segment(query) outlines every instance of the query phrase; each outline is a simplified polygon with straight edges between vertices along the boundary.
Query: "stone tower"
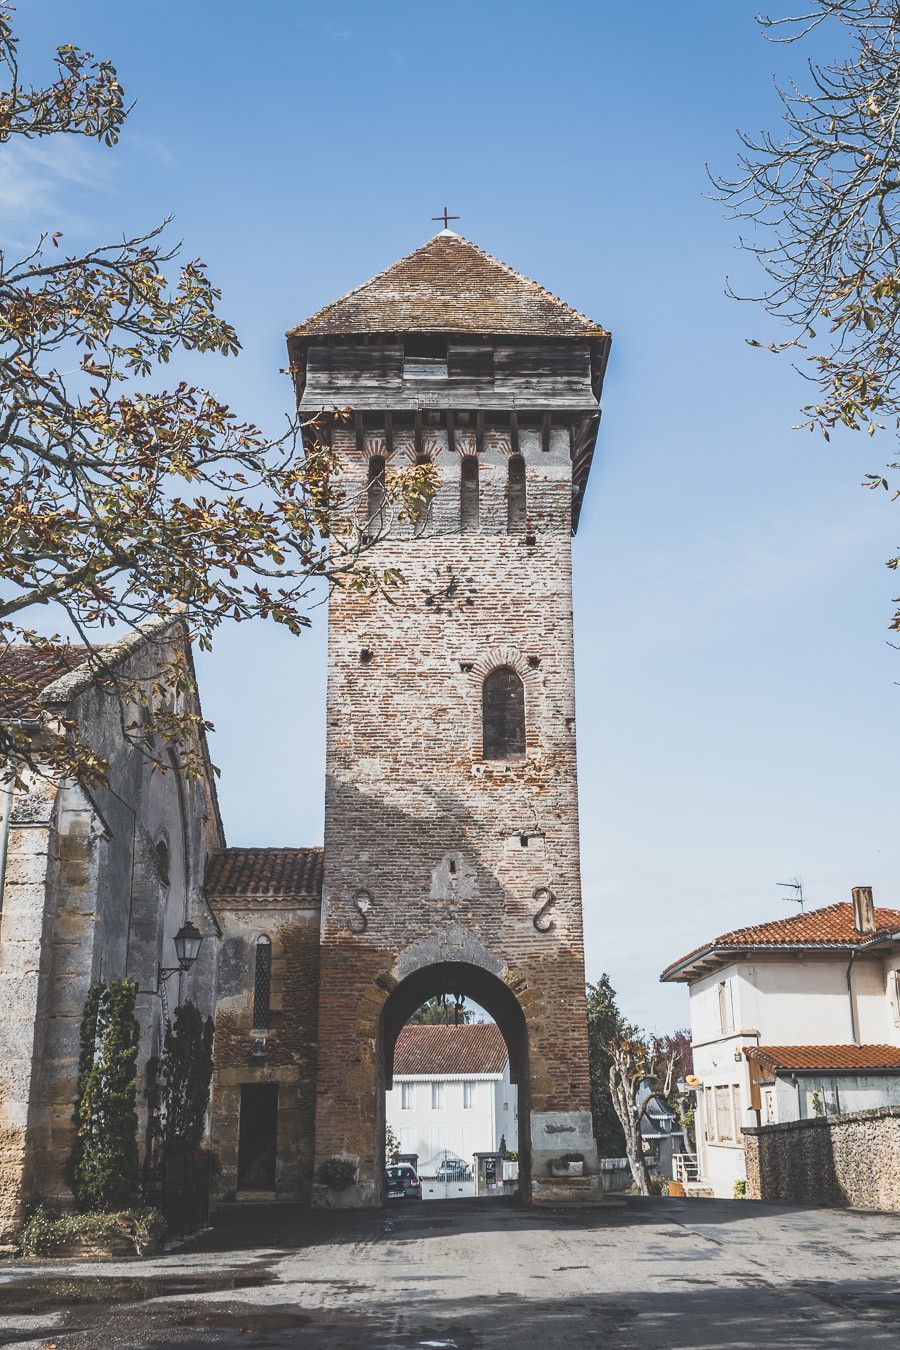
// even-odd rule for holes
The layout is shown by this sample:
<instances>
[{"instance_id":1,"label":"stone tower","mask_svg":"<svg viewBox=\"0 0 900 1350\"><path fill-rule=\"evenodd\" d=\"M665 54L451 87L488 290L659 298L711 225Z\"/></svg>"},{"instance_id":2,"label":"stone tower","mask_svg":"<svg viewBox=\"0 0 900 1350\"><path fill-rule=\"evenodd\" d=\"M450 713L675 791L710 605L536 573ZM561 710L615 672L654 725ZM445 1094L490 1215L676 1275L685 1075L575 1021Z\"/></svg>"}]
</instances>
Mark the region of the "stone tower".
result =
<instances>
[{"instance_id":1,"label":"stone tower","mask_svg":"<svg viewBox=\"0 0 900 1350\"><path fill-rule=\"evenodd\" d=\"M596 1155L590 1127L578 825L570 548L597 434L600 391L611 340L606 330L456 234L446 229L413 253L288 333L301 414L350 407L350 420L335 419L331 433L346 479L358 492L358 529L375 539L369 559L374 566L398 568L404 581L390 598L338 588L330 603L326 791L315 1144L316 1161L341 1154L358 1164L358 1181L343 1199L360 1205L380 1202L383 1186L384 1089L391 1081L394 1040L409 1015L429 997L441 992L466 994L490 1011L506 1037L520 1102L520 1173L523 1198L539 1201L559 1194L547 1164L564 1153L583 1153L586 1179L568 1184L570 1197L597 1192ZM439 483L430 506L414 523L393 520L382 489L396 466L432 460Z\"/></svg>"}]
</instances>

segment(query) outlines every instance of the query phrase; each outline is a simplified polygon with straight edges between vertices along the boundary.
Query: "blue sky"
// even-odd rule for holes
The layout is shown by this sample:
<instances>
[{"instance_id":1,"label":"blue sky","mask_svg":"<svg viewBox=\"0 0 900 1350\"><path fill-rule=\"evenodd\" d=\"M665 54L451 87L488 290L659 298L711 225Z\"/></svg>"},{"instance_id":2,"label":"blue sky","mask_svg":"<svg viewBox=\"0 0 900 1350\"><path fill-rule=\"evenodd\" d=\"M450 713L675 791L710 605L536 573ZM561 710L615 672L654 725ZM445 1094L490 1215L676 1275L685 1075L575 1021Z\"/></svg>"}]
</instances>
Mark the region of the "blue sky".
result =
<instances>
[{"instance_id":1,"label":"blue sky","mask_svg":"<svg viewBox=\"0 0 900 1350\"><path fill-rule=\"evenodd\" d=\"M39 227L63 228L68 248L150 226L171 212L187 255L205 258L245 348L238 360L184 360L174 370L203 382L272 432L289 406L282 331L424 241L445 201L465 235L607 325L615 335L597 455L575 550L579 752L588 977L608 969L628 1015L661 1031L686 1022L687 994L656 982L661 967L727 928L795 912L775 883L800 874L811 905L847 898L851 884L873 883L877 903L899 905L893 790L900 656L886 645L896 583L882 564L896 546L900 507L857 486L894 452L847 435L830 444L794 429L804 384L785 362L746 346L745 337L779 337L760 312L725 298L725 275L752 289L753 266L736 248L738 230L707 197L706 163L727 172L736 158L735 128L771 125L778 114L771 74L802 71L800 53L762 40L751 1L528 3L270 3L114 4L107 0L22 5L23 70L40 79L56 42L71 41L111 58L136 106L117 150L66 142L0 150L0 217L5 245L28 244ZM200 671L231 844L316 843L322 838L324 623L321 613L311 633L296 641L262 625L227 629Z\"/></svg>"}]
</instances>

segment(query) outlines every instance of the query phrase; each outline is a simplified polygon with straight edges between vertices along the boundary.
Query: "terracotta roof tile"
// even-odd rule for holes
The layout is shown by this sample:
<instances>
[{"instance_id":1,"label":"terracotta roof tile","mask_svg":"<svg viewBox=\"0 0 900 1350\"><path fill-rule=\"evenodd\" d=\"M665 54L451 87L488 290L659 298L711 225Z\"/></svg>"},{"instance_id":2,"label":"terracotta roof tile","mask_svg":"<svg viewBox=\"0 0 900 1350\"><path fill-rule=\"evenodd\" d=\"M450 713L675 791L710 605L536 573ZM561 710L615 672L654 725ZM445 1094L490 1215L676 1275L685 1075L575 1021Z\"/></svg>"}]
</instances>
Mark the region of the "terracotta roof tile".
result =
<instances>
[{"instance_id":1,"label":"terracotta roof tile","mask_svg":"<svg viewBox=\"0 0 900 1350\"><path fill-rule=\"evenodd\" d=\"M858 1046L842 1044L835 1045L761 1046L745 1049L746 1058L753 1059L774 1070L799 1071L850 1071L895 1070L900 1074L900 1046L876 1044Z\"/></svg>"},{"instance_id":2,"label":"terracotta roof tile","mask_svg":"<svg viewBox=\"0 0 900 1350\"><path fill-rule=\"evenodd\" d=\"M900 910L881 907L875 909L875 934L861 934L855 929L853 905L848 902L840 902L813 911L728 932L697 948L670 964L662 973L661 979L665 979L693 958L705 953L752 948L836 947L859 946L878 936L900 930Z\"/></svg>"},{"instance_id":3,"label":"terracotta roof tile","mask_svg":"<svg viewBox=\"0 0 900 1350\"><path fill-rule=\"evenodd\" d=\"M24 644L15 644L0 649L0 714L12 718L36 718L40 712L40 693L57 679L69 673L87 660L89 651L86 646L72 644L45 648Z\"/></svg>"},{"instance_id":4,"label":"terracotta roof tile","mask_svg":"<svg viewBox=\"0 0 900 1350\"><path fill-rule=\"evenodd\" d=\"M562 337L606 337L608 331L535 283L452 231L442 231L427 243L290 330L288 336L344 335L368 333L423 332Z\"/></svg>"},{"instance_id":5,"label":"terracotta roof tile","mask_svg":"<svg viewBox=\"0 0 900 1350\"><path fill-rule=\"evenodd\" d=\"M226 848L212 854L206 869L205 892L211 904L225 907L228 900L263 902L268 899L320 898L322 886L323 848L266 848Z\"/></svg>"},{"instance_id":6,"label":"terracotta roof tile","mask_svg":"<svg viewBox=\"0 0 900 1350\"><path fill-rule=\"evenodd\" d=\"M395 1048L394 1075L415 1074L463 1074L467 1073L502 1074L508 1059L508 1050L499 1027L493 1023L472 1023L458 1026L406 1026L400 1031Z\"/></svg>"}]
</instances>

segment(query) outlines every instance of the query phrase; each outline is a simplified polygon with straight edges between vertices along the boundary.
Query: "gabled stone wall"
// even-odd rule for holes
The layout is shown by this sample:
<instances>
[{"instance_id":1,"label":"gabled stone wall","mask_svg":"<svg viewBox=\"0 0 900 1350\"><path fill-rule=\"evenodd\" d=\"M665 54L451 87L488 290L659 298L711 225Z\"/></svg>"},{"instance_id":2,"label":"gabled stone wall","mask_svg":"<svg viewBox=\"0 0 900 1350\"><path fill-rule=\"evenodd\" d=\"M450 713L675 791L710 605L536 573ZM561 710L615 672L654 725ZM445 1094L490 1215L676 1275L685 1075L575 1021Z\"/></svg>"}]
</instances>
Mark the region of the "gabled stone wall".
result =
<instances>
[{"instance_id":1,"label":"gabled stone wall","mask_svg":"<svg viewBox=\"0 0 900 1350\"><path fill-rule=\"evenodd\" d=\"M900 1107L886 1107L833 1117L823 1117L743 1129L749 1198L790 1203L806 1203L900 1212Z\"/></svg>"}]
</instances>

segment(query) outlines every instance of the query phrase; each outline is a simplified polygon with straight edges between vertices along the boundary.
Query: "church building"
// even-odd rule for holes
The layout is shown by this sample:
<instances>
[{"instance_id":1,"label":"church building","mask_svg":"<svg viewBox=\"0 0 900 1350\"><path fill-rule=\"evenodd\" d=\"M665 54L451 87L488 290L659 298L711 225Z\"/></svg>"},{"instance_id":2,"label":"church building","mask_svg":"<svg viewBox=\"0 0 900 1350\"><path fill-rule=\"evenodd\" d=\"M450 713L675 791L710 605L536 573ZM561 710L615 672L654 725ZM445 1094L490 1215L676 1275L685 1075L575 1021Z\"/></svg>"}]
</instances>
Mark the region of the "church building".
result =
<instances>
[{"instance_id":1,"label":"church building","mask_svg":"<svg viewBox=\"0 0 900 1350\"><path fill-rule=\"evenodd\" d=\"M227 848L210 774L188 788L171 774L162 789L147 785L128 754L116 802L85 803L67 787L36 810L37 836L15 796L8 811L7 890L0 929L6 987L30 979L33 993L22 1014L50 1049L41 1070L21 1026L7 1037L18 1058L0 1060L7 1117L0 1171L19 1196L64 1189L58 1180L70 1119L77 1013L90 979L138 971L150 987L179 925L189 920L204 936L202 961L169 992L215 1012L215 1059L208 1143L221 1156L223 1192L343 1205L376 1205L384 1200L385 1093L392 1086L398 1035L413 1012L434 995L451 994L480 1003L502 1032L517 1093L521 1198L534 1203L597 1198L600 1184L590 1113L579 856L571 555L596 439L610 336L604 328L447 228L422 247L288 331L288 351L301 418L318 415L337 458L368 564L402 575L392 595L337 585L329 609L324 847ZM433 465L434 492L413 520L391 509L391 476L413 464ZM319 1180L320 1165L335 1157L352 1163L353 1185L334 1193ZM560 1178L552 1164L573 1153L583 1159L583 1175ZM38 836L43 864L9 875ZM147 999L147 1045L158 1035L159 999ZM88 671L76 696L102 716ZM24 950L18 924L26 888L31 948ZM28 1150L54 1140L46 1166ZM142 660L139 634L121 659ZM103 879L115 856L116 882Z\"/></svg>"}]
</instances>

